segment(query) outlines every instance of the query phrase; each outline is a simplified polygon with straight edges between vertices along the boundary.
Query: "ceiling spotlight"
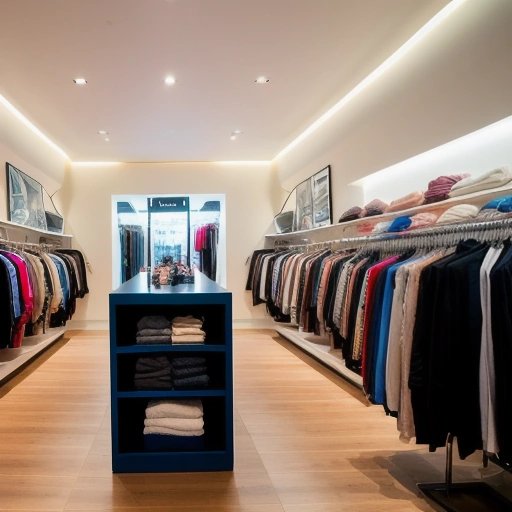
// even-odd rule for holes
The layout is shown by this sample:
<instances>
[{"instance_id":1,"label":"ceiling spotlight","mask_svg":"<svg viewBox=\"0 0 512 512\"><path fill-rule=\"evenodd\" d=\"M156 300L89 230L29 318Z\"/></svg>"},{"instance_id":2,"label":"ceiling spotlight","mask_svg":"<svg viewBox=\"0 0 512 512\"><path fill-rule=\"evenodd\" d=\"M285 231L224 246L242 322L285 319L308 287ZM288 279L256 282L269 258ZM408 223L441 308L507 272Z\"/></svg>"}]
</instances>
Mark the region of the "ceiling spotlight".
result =
<instances>
[{"instance_id":1,"label":"ceiling spotlight","mask_svg":"<svg viewBox=\"0 0 512 512\"><path fill-rule=\"evenodd\" d=\"M109 134L109 132L105 130L98 130L97 134L98 133L100 135L105 136Z\"/></svg>"},{"instance_id":2,"label":"ceiling spotlight","mask_svg":"<svg viewBox=\"0 0 512 512\"><path fill-rule=\"evenodd\" d=\"M233 134L230 136L230 140L234 141L235 140L237 139L237 135Z\"/></svg>"},{"instance_id":3,"label":"ceiling spotlight","mask_svg":"<svg viewBox=\"0 0 512 512\"><path fill-rule=\"evenodd\" d=\"M242 131L240 130L233 130L232 133L233 135L237 135L242 134Z\"/></svg>"},{"instance_id":4,"label":"ceiling spotlight","mask_svg":"<svg viewBox=\"0 0 512 512\"><path fill-rule=\"evenodd\" d=\"M169 75L165 77L164 81L166 85L170 86L175 84L176 82L176 80L174 76Z\"/></svg>"},{"instance_id":5,"label":"ceiling spotlight","mask_svg":"<svg viewBox=\"0 0 512 512\"><path fill-rule=\"evenodd\" d=\"M110 140L110 138L106 137L104 139L105 142L109 142Z\"/></svg>"},{"instance_id":6,"label":"ceiling spotlight","mask_svg":"<svg viewBox=\"0 0 512 512\"><path fill-rule=\"evenodd\" d=\"M87 80L84 78L76 78L72 81L77 85L82 86L87 84Z\"/></svg>"},{"instance_id":7,"label":"ceiling spotlight","mask_svg":"<svg viewBox=\"0 0 512 512\"><path fill-rule=\"evenodd\" d=\"M259 76L255 81L255 83L260 84L266 84L270 82L270 80L268 77L264 76Z\"/></svg>"}]
</instances>

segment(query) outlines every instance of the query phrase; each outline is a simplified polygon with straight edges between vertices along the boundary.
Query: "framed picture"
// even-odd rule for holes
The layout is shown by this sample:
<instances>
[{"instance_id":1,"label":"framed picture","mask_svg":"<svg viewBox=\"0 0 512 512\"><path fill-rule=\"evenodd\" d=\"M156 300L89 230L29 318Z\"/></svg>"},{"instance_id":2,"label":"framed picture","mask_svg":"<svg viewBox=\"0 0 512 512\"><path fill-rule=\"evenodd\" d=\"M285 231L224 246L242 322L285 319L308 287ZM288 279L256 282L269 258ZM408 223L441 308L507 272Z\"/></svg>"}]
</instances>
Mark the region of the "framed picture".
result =
<instances>
[{"instance_id":1,"label":"framed picture","mask_svg":"<svg viewBox=\"0 0 512 512\"><path fill-rule=\"evenodd\" d=\"M295 189L295 200L294 231L309 229L332 224L331 192L330 183L330 167L329 165L306 180L297 185Z\"/></svg>"},{"instance_id":2,"label":"framed picture","mask_svg":"<svg viewBox=\"0 0 512 512\"><path fill-rule=\"evenodd\" d=\"M307 179L296 186L296 209L294 221L294 230L302 230L314 228L313 219L313 198L311 185L312 185L311 179Z\"/></svg>"},{"instance_id":3,"label":"framed picture","mask_svg":"<svg viewBox=\"0 0 512 512\"><path fill-rule=\"evenodd\" d=\"M7 162L6 164L8 203L8 220L17 224L42 230L63 233L63 218L56 209L51 198L40 183Z\"/></svg>"},{"instance_id":4,"label":"framed picture","mask_svg":"<svg viewBox=\"0 0 512 512\"><path fill-rule=\"evenodd\" d=\"M318 227L332 224L331 198L330 177L330 166L328 166L323 169L311 177L312 205L312 217L313 227Z\"/></svg>"}]
</instances>

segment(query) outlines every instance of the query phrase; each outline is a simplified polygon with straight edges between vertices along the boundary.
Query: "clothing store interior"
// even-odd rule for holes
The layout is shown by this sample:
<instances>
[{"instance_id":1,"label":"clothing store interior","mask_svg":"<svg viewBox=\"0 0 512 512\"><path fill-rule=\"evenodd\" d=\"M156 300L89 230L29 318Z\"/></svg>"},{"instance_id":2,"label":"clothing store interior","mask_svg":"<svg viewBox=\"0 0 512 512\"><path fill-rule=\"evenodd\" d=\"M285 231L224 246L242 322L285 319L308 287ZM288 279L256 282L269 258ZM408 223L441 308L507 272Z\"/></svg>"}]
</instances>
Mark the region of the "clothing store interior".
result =
<instances>
[{"instance_id":1,"label":"clothing store interior","mask_svg":"<svg viewBox=\"0 0 512 512\"><path fill-rule=\"evenodd\" d=\"M1 0L0 9L0 163L5 170L0 185L0 512L415 512L512 512L512 65L512 0Z\"/></svg>"}]
</instances>

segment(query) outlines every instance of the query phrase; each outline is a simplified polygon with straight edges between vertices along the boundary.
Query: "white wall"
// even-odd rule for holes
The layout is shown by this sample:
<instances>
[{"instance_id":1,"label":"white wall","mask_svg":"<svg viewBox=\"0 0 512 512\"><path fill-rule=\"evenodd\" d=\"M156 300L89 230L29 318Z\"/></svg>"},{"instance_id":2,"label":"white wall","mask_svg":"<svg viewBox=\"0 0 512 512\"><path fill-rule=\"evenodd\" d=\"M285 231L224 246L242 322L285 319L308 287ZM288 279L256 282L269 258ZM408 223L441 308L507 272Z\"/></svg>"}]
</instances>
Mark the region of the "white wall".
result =
<instances>
[{"instance_id":1,"label":"white wall","mask_svg":"<svg viewBox=\"0 0 512 512\"><path fill-rule=\"evenodd\" d=\"M326 165L332 164L333 210L335 220L346 208L364 202L363 189L349 184L358 179L495 122L512 114L512 67L510 63L512 4L511 0L467 0L464 4L390 69L340 110L326 123L301 143L276 160L280 183L288 190Z\"/></svg>"},{"instance_id":2,"label":"white wall","mask_svg":"<svg viewBox=\"0 0 512 512\"><path fill-rule=\"evenodd\" d=\"M481 175L485 172L503 166L512 168L512 116L499 122L421 154L361 179L355 184L362 187L365 204L376 197L388 202L416 190L426 190L430 180L447 173L459 173L468 172L474 177Z\"/></svg>"},{"instance_id":3,"label":"white wall","mask_svg":"<svg viewBox=\"0 0 512 512\"><path fill-rule=\"evenodd\" d=\"M65 205L65 215L68 232L74 235L74 244L83 251L92 268L89 278L90 294L79 304L71 326L80 327L104 327L108 317L108 294L111 290L112 231L111 226L111 196L121 194L183 194L192 192L200 194L226 194L227 258L227 288L233 292L233 315L236 320L266 319L264 308L251 306L249 293L244 291L247 272L246 260L255 248L262 247L264 235L267 231L275 210L279 207L281 192L270 164L172 163L144 163L93 166L74 165L59 193Z\"/></svg>"},{"instance_id":4,"label":"white wall","mask_svg":"<svg viewBox=\"0 0 512 512\"><path fill-rule=\"evenodd\" d=\"M16 167L41 183L50 195L60 188L64 179L65 171L69 163L67 158L26 126L15 113L0 100L0 220L7 220L7 192L5 162L9 162ZM58 200L54 203L59 210Z\"/></svg>"}]
</instances>

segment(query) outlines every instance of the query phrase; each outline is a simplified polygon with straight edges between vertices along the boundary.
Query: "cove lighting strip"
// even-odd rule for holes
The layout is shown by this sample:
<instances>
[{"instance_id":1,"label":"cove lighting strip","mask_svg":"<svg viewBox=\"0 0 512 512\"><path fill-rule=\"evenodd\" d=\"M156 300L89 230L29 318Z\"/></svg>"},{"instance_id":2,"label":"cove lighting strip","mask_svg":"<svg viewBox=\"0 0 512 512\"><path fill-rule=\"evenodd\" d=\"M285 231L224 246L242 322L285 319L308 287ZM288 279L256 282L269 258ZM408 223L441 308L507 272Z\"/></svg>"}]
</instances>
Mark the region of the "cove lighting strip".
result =
<instances>
[{"instance_id":1,"label":"cove lighting strip","mask_svg":"<svg viewBox=\"0 0 512 512\"><path fill-rule=\"evenodd\" d=\"M434 29L439 25L467 0L453 0L442 9L396 51L361 81L332 107L309 126L273 158L276 159L283 156L323 125L332 117L371 84L375 81L410 51Z\"/></svg>"},{"instance_id":2,"label":"cove lighting strip","mask_svg":"<svg viewBox=\"0 0 512 512\"><path fill-rule=\"evenodd\" d=\"M2 105L12 114L28 128L48 145L66 159L70 160L69 156L55 143L36 126L17 109L2 95L0 93L0 104Z\"/></svg>"}]
</instances>

